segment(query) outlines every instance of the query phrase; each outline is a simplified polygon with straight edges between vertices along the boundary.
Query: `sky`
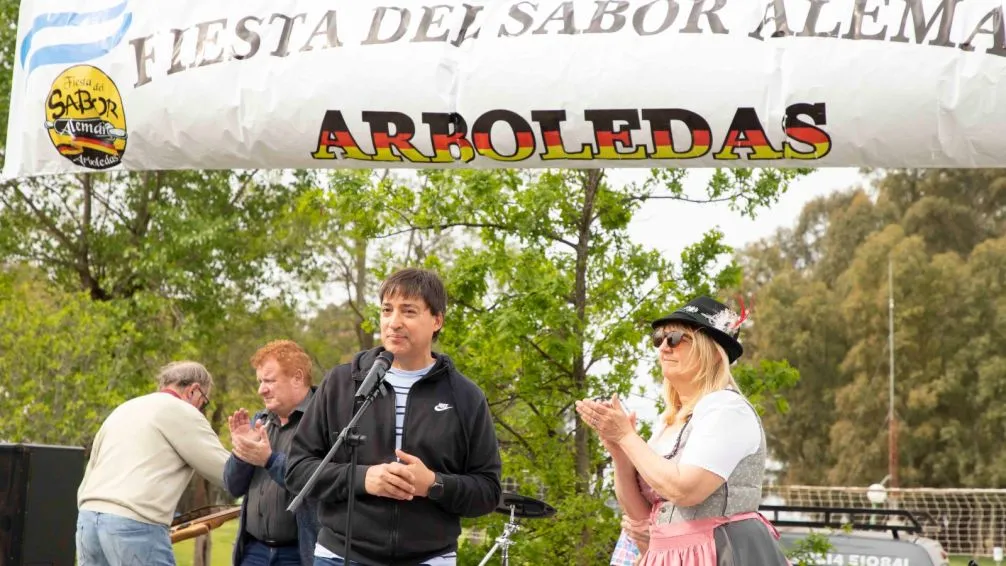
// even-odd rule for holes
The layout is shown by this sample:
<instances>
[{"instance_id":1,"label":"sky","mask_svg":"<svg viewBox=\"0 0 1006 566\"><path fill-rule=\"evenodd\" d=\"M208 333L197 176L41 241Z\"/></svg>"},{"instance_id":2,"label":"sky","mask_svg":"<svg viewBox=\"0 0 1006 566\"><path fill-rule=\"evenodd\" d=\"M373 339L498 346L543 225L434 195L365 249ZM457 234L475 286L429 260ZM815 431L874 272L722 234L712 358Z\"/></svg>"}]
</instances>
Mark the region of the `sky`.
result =
<instances>
[{"instance_id":1,"label":"sky","mask_svg":"<svg viewBox=\"0 0 1006 566\"><path fill-rule=\"evenodd\" d=\"M737 249L771 235L779 228L794 225L805 203L817 197L865 183L857 168L829 168L818 170L794 182L776 204L760 212L752 219L730 210L726 203L697 204L666 200L649 201L637 212L630 225L629 232L633 240L647 247L658 250L676 260L685 247L695 242L701 234L715 227L723 232L725 243ZM624 401L629 410L636 411L640 422L653 422L657 415L653 399L661 394L646 374L648 363L656 363L655 354L652 358L641 360L641 369L636 381L637 387L647 387L646 398L634 395ZM713 170L695 169L686 179L685 189L687 194L700 196ZM607 170L609 182L637 182L645 178L646 170Z\"/></svg>"},{"instance_id":2,"label":"sky","mask_svg":"<svg viewBox=\"0 0 1006 566\"><path fill-rule=\"evenodd\" d=\"M794 182L777 203L761 211L752 219L730 210L726 203L699 204L662 200L649 201L637 213L630 226L630 235L636 241L677 258L683 248L693 243L697 236L716 226L723 232L727 244L737 248L771 235L776 229L794 225L804 205L813 198L860 184L862 178L857 168L830 168L818 170ZM713 170L696 169L688 176L685 188L688 194L701 196ZM644 172L637 170L608 170L611 181L638 180ZM679 239L673 234L682 234Z\"/></svg>"}]
</instances>

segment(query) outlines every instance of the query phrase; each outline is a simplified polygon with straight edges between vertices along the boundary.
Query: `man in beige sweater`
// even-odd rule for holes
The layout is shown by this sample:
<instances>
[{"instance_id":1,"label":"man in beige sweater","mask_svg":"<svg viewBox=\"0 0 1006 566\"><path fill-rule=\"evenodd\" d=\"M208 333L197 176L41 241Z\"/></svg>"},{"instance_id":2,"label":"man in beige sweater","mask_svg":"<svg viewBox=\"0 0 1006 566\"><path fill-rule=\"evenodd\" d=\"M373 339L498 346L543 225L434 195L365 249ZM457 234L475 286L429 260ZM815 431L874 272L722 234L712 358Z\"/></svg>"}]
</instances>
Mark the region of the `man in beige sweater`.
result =
<instances>
[{"instance_id":1,"label":"man in beige sweater","mask_svg":"<svg viewBox=\"0 0 1006 566\"><path fill-rule=\"evenodd\" d=\"M131 565L158 566L175 564L169 529L177 505L194 472L223 488L223 468L229 455L202 412L208 402L212 387L212 376L201 364L186 361L169 364L162 369L158 377L159 391L129 400L118 407L108 416L97 434L78 494L77 552L79 566L122 566Z\"/></svg>"}]
</instances>

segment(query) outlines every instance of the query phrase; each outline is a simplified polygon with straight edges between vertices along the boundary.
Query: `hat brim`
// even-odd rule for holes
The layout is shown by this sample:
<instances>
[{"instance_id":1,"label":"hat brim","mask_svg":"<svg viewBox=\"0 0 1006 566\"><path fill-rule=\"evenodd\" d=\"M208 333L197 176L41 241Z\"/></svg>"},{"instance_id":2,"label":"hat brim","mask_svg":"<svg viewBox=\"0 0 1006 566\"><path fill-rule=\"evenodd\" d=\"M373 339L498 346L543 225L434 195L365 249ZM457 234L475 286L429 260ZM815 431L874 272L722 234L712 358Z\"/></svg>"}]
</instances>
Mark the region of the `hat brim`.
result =
<instances>
[{"instance_id":1,"label":"hat brim","mask_svg":"<svg viewBox=\"0 0 1006 566\"><path fill-rule=\"evenodd\" d=\"M726 333L711 326L697 317L685 312L676 312L655 320L651 323L651 327L655 329L671 322L678 322L697 329L700 329L708 335L718 344L723 348L727 355L729 362L733 363L743 355L743 348L739 341Z\"/></svg>"}]
</instances>

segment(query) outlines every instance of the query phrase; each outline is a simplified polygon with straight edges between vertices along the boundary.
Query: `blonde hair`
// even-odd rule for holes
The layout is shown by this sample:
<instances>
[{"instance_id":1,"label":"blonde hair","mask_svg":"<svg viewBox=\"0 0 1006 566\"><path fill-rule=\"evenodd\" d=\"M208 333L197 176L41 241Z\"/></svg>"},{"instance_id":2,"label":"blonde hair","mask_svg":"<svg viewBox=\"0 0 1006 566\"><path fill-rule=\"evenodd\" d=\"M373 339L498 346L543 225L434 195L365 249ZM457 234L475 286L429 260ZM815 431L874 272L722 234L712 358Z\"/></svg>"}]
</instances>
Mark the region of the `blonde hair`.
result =
<instances>
[{"instance_id":1,"label":"blonde hair","mask_svg":"<svg viewBox=\"0 0 1006 566\"><path fill-rule=\"evenodd\" d=\"M666 331L680 331L691 339L691 349L688 359L683 362L686 369L696 368L695 374L690 383L698 385L698 392L684 405L679 395L668 380L664 379L664 400L667 407L662 418L667 426L671 426L675 421L689 417L699 400L709 393L728 388L739 389L730 371L729 360L725 351L716 341L702 331L679 323L672 322L662 327Z\"/></svg>"}]
</instances>

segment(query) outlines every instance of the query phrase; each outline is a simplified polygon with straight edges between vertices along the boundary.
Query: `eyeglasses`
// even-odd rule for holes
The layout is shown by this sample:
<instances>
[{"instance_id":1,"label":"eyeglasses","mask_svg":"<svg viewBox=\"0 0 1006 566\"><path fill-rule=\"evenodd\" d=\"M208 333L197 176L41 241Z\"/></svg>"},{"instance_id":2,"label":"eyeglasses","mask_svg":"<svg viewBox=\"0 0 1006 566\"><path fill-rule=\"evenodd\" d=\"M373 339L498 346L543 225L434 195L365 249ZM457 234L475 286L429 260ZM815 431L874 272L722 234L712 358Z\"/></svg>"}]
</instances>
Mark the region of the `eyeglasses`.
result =
<instances>
[{"instance_id":1,"label":"eyeglasses","mask_svg":"<svg viewBox=\"0 0 1006 566\"><path fill-rule=\"evenodd\" d=\"M204 408L208 405L210 401L208 397L204 392L201 387L197 385L197 390L202 397L204 401L203 400L202 407Z\"/></svg>"},{"instance_id":2,"label":"eyeglasses","mask_svg":"<svg viewBox=\"0 0 1006 566\"><path fill-rule=\"evenodd\" d=\"M692 339L682 331L658 332L653 333L652 340L653 345L656 349L662 347L666 341L669 347L673 348L679 345L683 341L689 341Z\"/></svg>"}]
</instances>

